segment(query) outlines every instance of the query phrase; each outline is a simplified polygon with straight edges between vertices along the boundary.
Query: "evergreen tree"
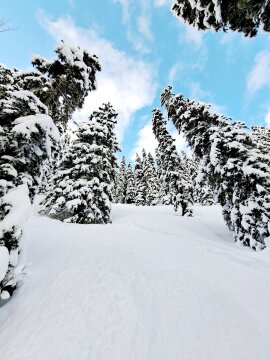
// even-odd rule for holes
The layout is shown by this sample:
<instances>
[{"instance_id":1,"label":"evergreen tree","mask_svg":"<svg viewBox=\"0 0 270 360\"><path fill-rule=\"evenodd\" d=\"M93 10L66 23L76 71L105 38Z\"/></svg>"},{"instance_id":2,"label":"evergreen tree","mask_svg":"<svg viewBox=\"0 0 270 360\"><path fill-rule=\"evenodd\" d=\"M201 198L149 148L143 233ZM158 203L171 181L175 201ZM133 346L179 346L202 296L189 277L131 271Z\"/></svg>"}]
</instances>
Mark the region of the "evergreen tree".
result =
<instances>
[{"instance_id":1,"label":"evergreen tree","mask_svg":"<svg viewBox=\"0 0 270 360\"><path fill-rule=\"evenodd\" d=\"M77 49L73 60L70 54L73 50L62 43L56 50L58 60L51 62L36 58L33 63L39 71L27 72L22 72L15 69L8 69L0 64L0 174L1 178L0 191L0 246L7 248L9 259L9 264L4 278L0 280L0 287L1 297L9 297L17 286L18 265L19 241L22 231L21 223L30 198L31 202L40 185L40 180L43 173L43 164L51 158L51 153L56 147L59 142L59 133L53 122L62 121L64 125L75 109L80 108L84 99L88 92L94 89L95 74L100 68L96 57L90 55L84 51ZM22 200L16 202L17 198Z\"/></svg>"},{"instance_id":2,"label":"evergreen tree","mask_svg":"<svg viewBox=\"0 0 270 360\"><path fill-rule=\"evenodd\" d=\"M227 118L209 112L209 106L186 99L181 95L172 95L170 86L162 92L161 101L166 107L169 116L178 130L185 134L188 144L193 150L196 157L200 159L201 177L207 177L212 187L216 190L218 201L222 205L224 218L230 230L234 232L235 241L239 242L254 249L263 249L265 245L265 238L269 236L270 205L269 207L270 181L269 177L270 171L268 157L260 151L244 124L239 122L232 122Z\"/></svg>"},{"instance_id":3,"label":"evergreen tree","mask_svg":"<svg viewBox=\"0 0 270 360\"><path fill-rule=\"evenodd\" d=\"M185 22L194 26L201 30L205 30L211 28L216 31L221 30L225 31L230 30L242 32L246 36L252 37L256 35L259 27L268 32L270 31L270 2L267 0L174 0L172 10L175 16L181 18Z\"/></svg>"},{"instance_id":4,"label":"evergreen tree","mask_svg":"<svg viewBox=\"0 0 270 360\"><path fill-rule=\"evenodd\" d=\"M158 148L160 173L159 178L163 184L163 190L167 194L165 199L161 201L166 204L173 204L175 212L180 207L183 215L192 216L192 206L193 202L192 195L192 186L188 179L185 175L181 161L175 146L174 141L168 132L162 114L158 109L154 109L152 121L154 134L158 142Z\"/></svg>"},{"instance_id":5,"label":"evergreen tree","mask_svg":"<svg viewBox=\"0 0 270 360\"><path fill-rule=\"evenodd\" d=\"M83 224L102 224L110 222L110 202L112 198L112 190L116 165L115 149L117 144L112 147L112 140L109 138L113 135L115 120L112 121L111 116L113 112L111 106L104 105L90 116L89 121L80 123L76 134L76 138L59 164L59 169L57 173L50 181L50 190L47 195L43 205L42 212L48 214L51 218L56 218L62 221Z\"/></svg>"},{"instance_id":6,"label":"evergreen tree","mask_svg":"<svg viewBox=\"0 0 270 360\"><path fill-rule=\"evenodd\" d=\"M22 223L30 205L29 197L32 200L39 185L44 160L50 157L52 145L59 140L59 134L50 116L48 116L48 108L30 91L20 89L16 80L17 70L12 70L0 65L0 75L1 79L0 92L1 96L0 103L0 219L0 245L6 248L9 259L6 274L0 281L0 294L1 298L8 298L13 292L20 280L20 269L18 256L20 251L20 246L19 242L22 232Z\"/></svg>"},{"instance_id":7,"label":"evergreen tree","mask_svg":"<svg viewBox=\"0 0 270 360\"><path fill-rule=\"evenodd\" d=\"M134 179L135 181L135 203L137 206L140 205L145 205L145 194L146 186L144 177L143 166L142 160L138 154L136 154L135 161Z\"/></svg>"},{"instance_id":8,"label":"evergreen tree","mask_svg":"<svg viewBox=\"0 0 270 360\"><path fill-rule=\"evenodd\" d=\"M182 154L182 158L183 168L187 178L189 179L192 184L193 192L193 198L194 202L203 205L212 205L216 202L215 198L214 189L213 190L205 177L202 178L200 177L201 171L199 167L199 163L194 156L192 158L188 157L186 153L183 150Z\"/></svg>"},{"instance_id":9,"label":"evergreen tree","mask_svg":"<svg viewBox=\"0 0 270 360\"><path fill-rule=\"evenodd\" d=\"M158 202L158 186L157 177L154 160L152 154L149 152L146 158L144 166L144 175L146 187L146 205L150 206L151 205L156 205Z\"/></svg>"},{"instance_id":10,"label":"evergreen tree","mask_svg":"<svg viewBox=\"0 0 270 360\"><path fill-rule=\"evenodd\" d=\"M165 205L170 205L170 198L168 197L167 184L164 180L163 177L163 172L161 158L159 147L155 149L156 156L157 176L157 182L159 186L158 191L158 203Z\"/></svg>"},{"instance_id":11,"label":"evergreen tree","mask_svg":"<svg viewBox=\"0 0 270 360\"><path fill-rule=\"evenodd\" d=\"M263 154L268 155L270 152L270 129L268 128L257 126L253 126L252 129L252 135L253 139L257 146L257 147Z\"/></svg>"},{"instance_id":12,"label":"evergreen tree","mask_svg":"<svg viewBox=\"0 0 270 360\"><path fill-rule=\"evenodd\" d=\"M145 165L147 161L147 156L146 151L143 147L142 152L142 165L143 171L145 169Z\"/></svg>"},{"instance_id":13,"label":"evergreen tree","mask_svg":"<svg viewBox=\"0 0 270 360\"><path fill-rule=\"evenodd\" d=\"M127 180L125 156L123 156L120 163L120 167L119 170L117 174L117 178L115 184L115 202L118 203L122 203L122 204L126 203Z\"/></svg>"},{"instance_id":14,"label":"evergreen tree","mask_svg":"<svg viewBox=\"0 0 270 360\"><path fill-rule=\"evenodd\" d=\"M129 204L134 204L135 202L135 191L136 193L135 184L135 179L133 170L131 165L129 162L126 172L126 178L127 182L126 193L126 203Z\"/></svg>"},{"instance_id":15,"label":"evergreen tree","mask_svg":"<svg viewBox=\"0 0 270 360\"><path fill-rule=\"evenodd\" d=\"M82 108L85 99L89 92L96 89L96 73L101 70L98 58L87 51L76 47L69 46L62 41L60 45L56 47L55 52L59 58L53 61L49 61L39 56L34 57L32 63L34 67L38 70L38 74L33 73L24 80L26 87L38 95L41 100L48 108L50 114L62 133L66 128L67 124L75 110ZM42 90L40 86L36 86L36 82L39 82L41 78L44 83Z\"/></svg>"}]
</instances>

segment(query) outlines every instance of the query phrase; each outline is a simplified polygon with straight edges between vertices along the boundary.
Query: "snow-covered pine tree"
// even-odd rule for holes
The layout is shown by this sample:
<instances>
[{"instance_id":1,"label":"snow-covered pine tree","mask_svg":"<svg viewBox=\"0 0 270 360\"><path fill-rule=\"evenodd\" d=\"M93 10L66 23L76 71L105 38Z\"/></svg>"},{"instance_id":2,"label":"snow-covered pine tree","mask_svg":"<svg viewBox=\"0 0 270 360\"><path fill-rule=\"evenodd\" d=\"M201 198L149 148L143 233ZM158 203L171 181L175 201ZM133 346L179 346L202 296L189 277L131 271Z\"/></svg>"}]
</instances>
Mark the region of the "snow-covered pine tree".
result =
<instances>
[{"instance_id":1,"label":"snow-covered pine tree","mask_svg":"<svg viewBox=\"0 0 270 360\"><path fill-rule=\"evenodd\" d=\"M143 165L141 157L136 153L135 162L134 176L135 184L135 203L137 206L140 205L145 205L145 195L146 187L143 169Z\"/></svg>"},{"instance_id":2,"label":"snow-covered pine tree","mask_svg":"<svg viewBox=\"0 0 270 360\"><path fill-rule=\"evenodd\" d=\"M6 266L0 279L0 297L5 300L12 294L21 278L22 266L19 265L20 239L22 232L22 223L29 213L30 203L34 196L40 180L44 160L50 157L52 145L59 140L59 133L48 113L48 109L31 91L21 89L17 81L18 70L12 70L0 65L0 76L1 80L0 91L1 95L0 106L0 219L0 240L1 254L5 248L5 259L0 258L0 262L4 262Z\"/></svg>"},{"instance_id":3,"label":"snow-covered pine tree","mask_svg":"<svg viewBox=\"0 0 270 360\"><path fill-rule=\"evenodd\" d=\"M181 94L175 95L171 93L171 86L162 91L161 103L166 106L169 118L171 118L176 128L184 134L189 145L193 150L196 157L200 159L201 175L206 177L217 192L217 198L223 209L223 216L230 230L234 231L234 237L236 241L255 250L265 248L265 238L269 236L270 204L269 198L270 194L270 178L269 157L262 153L243 123L237 122L231 122L228 118L209 112L209 106L186 99Z\"/></svg>"},{"instance_id":4,"label":"snow-covered pine tree","mask_svg":"<svg viewBox=\"0 0 270 360\"><path fill-rule=\"evenodd\" d=\"M131 164L129 163L127 167L126 174L127 183L126 192L126 203L129 204L134 204L135 202L135 179L133 170Z\"/></svg>"},{"instance_id":5,"label":"snow-covered pine tree","mask_svg":"<svg viewBox=\"0 0 270 360\"><path fill-rule=\"evenodd\" d=\"M156 148L155 151L156 157L156 161L157 171L156 169L157 177L157 181L159 186L158 191L158 203L165 205L170 205L168 195L167 189L167 185L163 180L163 172L160 153L159 148Z\"/></svg>"},{"instance_id":6,"label":"snow-covered pine tree","mask_svg":"<svg viewBox=\"0 0 270 360\"><path fill-rule=\"evenodd\" d=\"M156 172L154 159L151 153L149 152L145 160L144 167L144 175L146 187L146 205L150 206L152 205L156 205L158 202L158 193L159 195L158 189L158 185L157 176Z\"/></svg>"},{"instance_id":7,"label":"snow-covered pine tree","mask_svg":"<svg viewBox=\"0 0 270 360\"><path fill-rule=\"evenodd\" d=\"M225 31L230 30L242 32L246 36L252 37L256 35L259 28L261 27L265 31L270 31L270 2L267 0L218 0L174 0L172 10L175 16L180 18L185 22L194 26L201 30L205 30L211 28L216 31L221 30Z\"/></svg>"},{"instance_id":8,"label":"snow-covered pine tree","mask_svg":"<svg viewBox=\"0 0 270 360\"><path fill-rule=\"evenodd\" d=\"M260 126L253 126L252 129L252 135L254 142L256 142L258 149L260 149L260 151L266 155L270 154L270 129Z\"/></svg>"},{"instance_id":9,"label":"snow-covered pine tree","mask_svg":"<svg viewBox=\"0 0 270 360\"><path fill-rule=\"evenodd\" d=\"M193 202L192 195L193 191L192 186L187 176L185 175L181 161L176 149L173 138L171 136L168 132L161 111L154 108L153 113L152 122L154 134L158 142L159 166L159 179L163 184L164 192L167 194L165 199L162 199L162 203L174 205L174 209L176 212L180 206L182 215L192 216L192 206Z\"/></svg>"},{"instance_id":10,"label":"snow-covered pine tree","mask_svg":"<svg viewBox=\"0 0 270 360\"><path fill-rule=\"evenodd\" d=\"M120 164L119 169L117 173L117 177L115 183L115 202L118 203L122 203L122 204L126 203L127 180L127 176L126 171L127 171L126 166L125 156L123 156L120 162Z\"/></svg>"},{"instance_id":11,"label":"snow-covered pine tree","mask_svg":"<svg viewBox=\"0 0 270 360\"><path fill-rule=\"evenodd\" d=\"M143 147L142 152L142 159L141 157L142 161L142 166L143 170L144 170L146 162L147 162L147 154L145 149Z\"/></svg>"},{"instance_id":12,"label":"snow-covered pine tree","mask_svg":"<svg viewBox=\"0 0 270 360\"><path fill-rule=\"evenodd\" d=\"M192 184L193 192L193 198L195 203L202 205L212 205L216 203L214 191L210 186L210 185L205 177L201 180L199 175L201 172L199 168L199 163L194 156L190 157L182 150L182 157L183 169Z\"/></svg>"},{"instance_id":13,"label":"snow-covered pine tree","mask_svg":"<svg viewBox=\"0 0 270 360\"><path fill-rule=\"evenodd\" d=\"M60 161L57 174L50 181L50 190L47 194L41 211L51 217L67 222L86 224L103 224L111 221L110 214L110 202L112 198L112 190L114 179L115 169L117 165L115 152L118 147L115 141L114 128L116 122L115 118L117 115L109 104L105 104L92 114L88 121L80 123L78 129L75 134L76 138L73 142L65 155Z\"/></svg>"},{"instance_id":14,"label":"snow-covered pine tree","mask_svg":"<svg viewBox=\"0 0 270 360\"><path fill-rule=\"evenodd\" d=\"M38 70L37 74L33 73L25 79L25 86L33 91L49 109L49 113L56 123L61 133L65 131L67 124L75 110L82 108L85 99L89 92L96 89L96 74L101 68L97 57L86 50L78 47L69 46L63 42L55 48L55 52L58 57L56 60L50 61L39 56L33 57L32 64ZM36 88L36 82L37 78L41 78L45 83L41 91L40 87Z\"/></svg>"},{"instance_id":15,"label":"snow-covered pine tree","mask_svg":"<svg viewBox=\"0 0 270 360\"><path fill-rule=\"evenodd\" d=\"M98 117L103 125L108 128L107 145L110 151L110 159L111 167L107 170L110 171L109 175L113 182L115 182L116 170L118 167L117 162L117 158L116 153L122 149L119 144L115 133L115 129L117 122L117 118L118 114L110 103L106 103L101 106L98 111L94 112L91 118ZM112 202L112 194L110 199Z\"/></svg>"},{"instance_id":16,"label":"snow-covered pine tree","mask_svg":"<svg viewBox=\"0 0 270 360\"><path fill-rule=\"evenodd\" d=\"M100 70L97 58L78 48L73 60L69 54L69 47L63 44L57 48L58 60L50 62L40 58L34 60L34 64L38 70L33 72L22 72L15 69L8 69L1 65L0 70L0 163L1 170L0 201L0 253L7 253L6 272L0 279L0 290L2 299L11 295L18 281L18 266L19 240L22 232L21 223L29 207L40 182L44 162L51 157L51 152L59 141L59 133L53 122L61 121L64 125L75 109L80 108L87 93L95 88L95 73ZM71 80L74 75L75 81Z\"/></svg>"}]
</instances>

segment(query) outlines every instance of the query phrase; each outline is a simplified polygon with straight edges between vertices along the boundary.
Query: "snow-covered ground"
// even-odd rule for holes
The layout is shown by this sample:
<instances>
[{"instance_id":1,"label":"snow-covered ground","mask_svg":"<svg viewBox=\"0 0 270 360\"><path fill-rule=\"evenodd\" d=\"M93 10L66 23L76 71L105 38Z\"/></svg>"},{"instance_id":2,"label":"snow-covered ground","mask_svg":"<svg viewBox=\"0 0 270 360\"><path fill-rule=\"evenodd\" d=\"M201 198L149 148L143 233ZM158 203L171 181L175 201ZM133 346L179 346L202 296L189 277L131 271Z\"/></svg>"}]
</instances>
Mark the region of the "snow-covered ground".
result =
<instances>
[{"instance_id":1,"label":"snow-covered ground","mask_svg":"<svg viewBox=\"0 0 270 360\"><path fill-rule=\"evenodd\" d=\"M0 360L7 360L198 360L270 360L270 247L258 254L232 243L232 237L225 226L218 207L196 207L195 218L182 218L174 214L170 207L137 208L133 206L114 205L113 210L113 225L85 225L65 224L36 215L31 218L26 227L24 237L27 259L32 262L31 273L12 299L0 311Z\"/></svg>"}]
</instances>

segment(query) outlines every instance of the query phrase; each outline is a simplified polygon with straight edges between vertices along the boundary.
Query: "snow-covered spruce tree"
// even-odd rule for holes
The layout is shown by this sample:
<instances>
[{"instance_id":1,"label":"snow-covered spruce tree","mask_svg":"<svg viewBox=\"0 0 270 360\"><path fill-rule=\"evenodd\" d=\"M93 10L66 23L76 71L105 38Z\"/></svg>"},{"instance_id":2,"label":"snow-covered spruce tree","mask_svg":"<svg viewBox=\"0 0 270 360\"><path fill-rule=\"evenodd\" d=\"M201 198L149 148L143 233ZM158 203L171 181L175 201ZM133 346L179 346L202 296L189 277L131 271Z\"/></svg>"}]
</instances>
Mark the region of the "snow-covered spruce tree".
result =
<instances>
[{"instance_id":1,"label":"snow-covered spruce tree","mask_svg":"<svg viewBox=\"0 0 270 360\"><path fill-rule=\"evenodd\" d=\"M127 167L126 174L127 183L126 192L126 203L129 204L134 204L135 202L135 180L134 173L131 164L129 163Z\"/></svg>"},{"instance_id":2,"label":"snow-covered spruce tree","mask_svg":"<svg viewBox=\"0 0 270 360\"><path fill-rule=\"evenodd\" d=\"M135 203L137 206L140 205L145 205L146 201L145 200L146 195L145 190L146 192L146 187L143 169L143 165L141 157L136 153L135 162L134 176L135 184Z\"/></svg>"},{"instance_id":3,"label":"snow-covered spruce tree","mask_svg":"<svg viewBox=\"0 0 270 360\"><path fill-rule=\"evenodd\" d=\"M75 135L77 136L59 163L57 175L50 179L50 188L43 203L41 212L46 214L51 217L67 222L85 224L104 224L110 222L110 202L112 198L112 188L114 180L115 169L117 165L115 152L118 147L115 141L112 142L116 113L112 111L112 107L107 104L101 107L90 116L89 121L80 123ZM111 116L115 119L112 121Z\"/></svg>"},{"instance_id":4,"label":"snow-covered spruce tree","mask_svg":"<svg viewBox=\"0 0 270 360\"><path fill-rule=\"evenodd\" d=\"M192 194L193 192L191 183L185 173L175 146L174 141L170 134L168 132L161 111L154 108L153 113L152 122L154 134L158 142L158 146L160 174L159 178L163 184L167 195L165 199L161 200L166 204L172 204L176 212L180 206L182 216L186 215L191 217L193 212L192 208L193 202Z\"/></svg>"},{"instance_id":5,"label":"snow-covered spruce tree","mask_svg":"<svg viewBox=\"0 0 270 360\"><path fill-rule=\"evenodd\" d=\"M257 146L260 151L266 155L270 154L270 129L268 128L263 127L259 126L253 126L252 129L252 135L253 139L256 143ZM270 156L269 159L270 161Z\"/></svg>"},{"instance_id":6,"label":"snow-covered spruce tree","mask_svg":"<svg viewBox=\"0 0 270 360\"><path fill-rule=\"evenodd\" d=\"M29 89L34 92L49 109L49 113L56 123L62 133L66 128L67 124L75 110L82 108L85 99L89 92L96 89L96 74L101 68L97 57L86 50L76 47L70 46L62 42L55 50L58 57L55 61L50 61L39 56L33 57L32 64L38 70L37 74L33 73L29 76L25 77L24 82ZM45 82L44 87L40 91L40 87L36 88L36 79L42 77Z\"/></svg>"},{"instance_id":7,"label":"snow-covered spruce tree","mask_svg":"<svg viewBox=\"0 0 270 360\"><path fill-rule=\"evenodd\" d=\"M0 262L5 264L0 279L0 298L5 299L10 297L21 278L23 266L19 265L20 239L22 232L22 224L29 212L30 206L30 199L32 200L38 186L44 160L50 157L52 145L59 140L59 133L48 113L48 109L31 91L21 89L17 79L18 71L5 68L4 66L0 66L0 76L1 80L0 91L0 202L0 254Z\"/></svg>"},{"instance_id":8,"label":"snow-covered spruce tree","mask_svg":"<svg viewBox=\"0 0 270 360\"><path fill-rule=\"evenodd\" d=\"M143 170L144 170L146 162L147 162L147 154L145 149L143 147L142 152L142 158L141 156L142 162L142 166Z\"/></svg>"},{"instance_id":9,"label":"snow-covered spruce tree","mask_svg":"<svg viewBox=\"0 0 270 360\"><path fill-rule=\"evenodd\" d=\"M211 28L216 31L221 30L225 31L229 30L241 32L246 36L252 37L256 35L258 30L260 27L265 31L270 32L270 4L269 0L174 0L172 8L174 15L180 18L185 22L194 26L201 30L205 30Z\"/></svg>"},{"instance_id":10,"label":"snow-covered spruce tree","mask_svg":"<svg viewBox=\"0 0 270 360\"><path fill-rule=\"evenodd\" d=\"M126 163L124 155L121 160L119 169L117 173L117 177L115 181L115 202L118 203L122 203L122 204L126 203L126 196L127 184Z\"/></svg>"},{"instance_id":11,"label":"snow-covered spruce tree","mask_svg":"<svg viewBox=\"0 0 270 360\"><path fill-rule=\"evenodd\" d=\"M269 236L270 205L269 207L270 179L269 156L264 154L257 146L251 134L247 130L243 123L230 121L228 118L209 112L209 106L186 99L181 94L175 95L171 93L171 87L167 87L162 93L161 102L165 107L176 128L184 134L189 145L198 159L200 159L201 175L207 177L211 185L217 192L217 198L223 209L223 216L230 230L234 231L234 237L236 241L255 250L265 248L265 238Z\"/></svg>"},{"instance_id":12,"label":"snow-covered spruce tree","mask_svg":"<svg viewBox=\"0 0 270 360\"><path fill-rule=\"evenodd\" d=\"M154 159L150 151L146 157L146 159L144 165L144 175L146 187L145 195L146 199L146 205L150 206L152 205L156 205L158 202L158 193L159 195L158 189L158 185L157 176L156 172Z\"/></svg>"},{"instance_id":13,"label":"snow-covered spruce tree","mask_svg":"<svg viewBox=\"0 0 270 360\"><path fill-rule=\"evenodd\" d=\"M51 157L51 152L59 141L59 134L54 122L61 121L61 117L57 115L57 111L65 115L67 120L70 116L70 110L81 106L83 92L76 98L71 77L69 76L68 84L64 85L70 73L70 67L73 67L77 85L76 92L79 91L79 82L83 88L87 82L86 73L89 73L89 79L94 79L96 71L100 69L96 57L92 57L93 65L88 57L88 69L84 59L76 65L65 66L65 58L68 48L62 44L56 51L60 58L54 62L47 62L47 73L45 69L45 59L42 71L22 72L15 69L10 69L0 66L0 165L1 169L0 202L0 253L7 253L4 270L1 272L0 283L1 298L8 298L12 293L18 283L21 266L18 266L19 241L22 231L22 220L25 216L40 182L43 164ZM89 90L95 89L89 81ZM79 70L83 76L80 81L78 74ZM38 60L39 64L35 64L39 68L41 60ZM73 107L69 105L72 101ZM85 52L80 50L82 55ZM0 262L4 261L1 257Z\"/></svg>"},{"instance_id":14,"label":"snow-covered spruce tree","mask_svg":"<svg viewBox=\"0 0 270 360\"><path fill-rule=\"evenodd\" d=\"M161 158L160 152L158 147L155 149L156 159L156 165L157 169L156 171L157 175L158 189L158 203L161 204L166 205L170 205L170 199L168 196L167 185L163 180L163 172Z\"/></svg>"},{"instance_id":15,"label":"snow-covered spruce tree","mask_svg":"<svg viewBox=\"0 0 270 360\"><path fill-rule=\"evenodd\" d=\"M193 199L195 203L202 205L212 205L216 203L214 191L211 187L206 177L200 177L201 172L199 167L199 163L194 156L192 158L188 156L183 150L181 158L182 156L183 169L186 175L190 180L192 184L193 192Z\"/></svg>"}]
</instances>

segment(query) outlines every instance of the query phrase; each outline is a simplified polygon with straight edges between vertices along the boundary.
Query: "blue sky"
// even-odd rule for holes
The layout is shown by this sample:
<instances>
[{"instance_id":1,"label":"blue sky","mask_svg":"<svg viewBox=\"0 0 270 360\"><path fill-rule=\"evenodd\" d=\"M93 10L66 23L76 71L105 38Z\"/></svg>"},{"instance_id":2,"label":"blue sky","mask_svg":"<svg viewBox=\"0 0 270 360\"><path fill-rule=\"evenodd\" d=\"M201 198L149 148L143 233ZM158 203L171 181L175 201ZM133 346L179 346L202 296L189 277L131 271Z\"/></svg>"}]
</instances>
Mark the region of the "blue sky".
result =
<instances>
[{"instance_id":1,"label":"blue sky","mask_svg":"<svg viewBox=\"0 0 270 360\"><path fill-rule=\"evenodd\" d=\"M214 110L251 125L257 124L270 126L270 34L260 33L256 38L248 39L237 33L227 33L199 32L193 28L184 24L173 16L170 10L171 0L19 0L1 0L1 18L5 18L15 30L6 32L0 34L0 62L10 67L30 69L31 55L36 54L49 58L54 58L53 50L57 42L62 39L70 44L84 47L99 56L103 69L98 78L98 90L90 94L83 110L75 115L75 120L84 119L103 102L111 101L119 113L117 132L125 155L129 158L133 158L135 152L143 146L152 151L156 145L151 132L151 109L159 106L159 96L162 89L170 83L173 87L173 91L194 99L212 104ZM184 144L182 137L177 136L177 143L179 150ZM175 129L169 128L175 137Z\"/></svg>"}]
</instances>

